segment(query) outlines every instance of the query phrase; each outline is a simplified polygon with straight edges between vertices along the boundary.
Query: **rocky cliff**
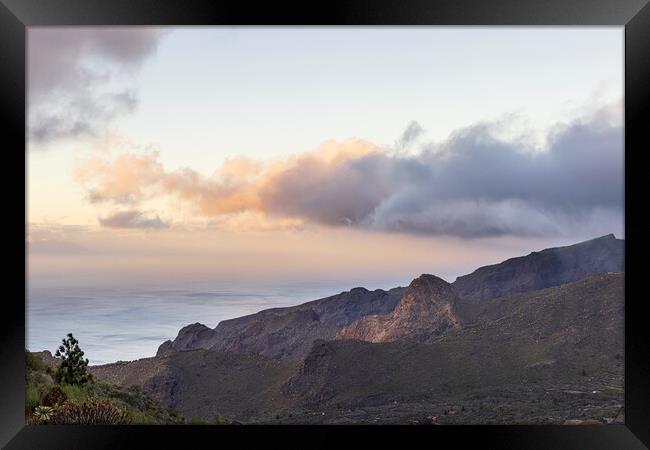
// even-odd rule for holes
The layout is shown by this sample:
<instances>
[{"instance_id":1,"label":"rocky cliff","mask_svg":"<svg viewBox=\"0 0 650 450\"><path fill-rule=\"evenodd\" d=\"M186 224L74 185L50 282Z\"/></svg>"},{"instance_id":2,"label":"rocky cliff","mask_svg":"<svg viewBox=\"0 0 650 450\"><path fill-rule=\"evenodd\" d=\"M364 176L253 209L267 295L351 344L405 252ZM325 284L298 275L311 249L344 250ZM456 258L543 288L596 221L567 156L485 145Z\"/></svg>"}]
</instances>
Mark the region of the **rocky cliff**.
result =
<instances>
[{"instance_id":1,"label":"rocky cliff","mask_svg":"<svg viewBox=\"0 0 650 450\"><path fill-rule=\"evenodd\" d=\"M424 274L411 282L400 301L393 311L384 315L373 315L363 317L344 328L337 335L337 339L351 339L372 342L388 342L403 338L420 339L439 335L450 329L461 328L461 322L455 311L457 296L450 284L440 278L433 275Z\"/></svg>"}]
</instances>

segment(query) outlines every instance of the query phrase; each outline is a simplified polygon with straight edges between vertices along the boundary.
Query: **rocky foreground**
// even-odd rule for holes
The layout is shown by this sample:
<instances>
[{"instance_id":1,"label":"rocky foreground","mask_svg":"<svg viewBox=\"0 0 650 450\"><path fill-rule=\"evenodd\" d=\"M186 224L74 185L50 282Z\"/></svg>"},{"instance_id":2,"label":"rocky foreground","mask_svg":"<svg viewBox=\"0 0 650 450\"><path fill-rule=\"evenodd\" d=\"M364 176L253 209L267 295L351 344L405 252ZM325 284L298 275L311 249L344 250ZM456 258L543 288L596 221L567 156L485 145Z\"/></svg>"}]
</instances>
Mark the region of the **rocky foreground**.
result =
<instances>
[{"instance_id":1,"label":"rocky foreground","mask_svg":"<svg viewBox=\"0 0 650 450\"><path fill-rule=\"evenodd\" d=\"M213 329L199 323L183 328L175 340L162 343L156 357L92 367L97 378L124 386L137 385L163 405L190 417L211 417L216 413L240 423L585 423L609 423L623 420L623 335L624 289L623 242L611 235L567 247L549 249L482 268L451 283L425 273L405 288L369 291L361 288L293 307L272 309L220 323Z\"/></svg>"}]
</instances>

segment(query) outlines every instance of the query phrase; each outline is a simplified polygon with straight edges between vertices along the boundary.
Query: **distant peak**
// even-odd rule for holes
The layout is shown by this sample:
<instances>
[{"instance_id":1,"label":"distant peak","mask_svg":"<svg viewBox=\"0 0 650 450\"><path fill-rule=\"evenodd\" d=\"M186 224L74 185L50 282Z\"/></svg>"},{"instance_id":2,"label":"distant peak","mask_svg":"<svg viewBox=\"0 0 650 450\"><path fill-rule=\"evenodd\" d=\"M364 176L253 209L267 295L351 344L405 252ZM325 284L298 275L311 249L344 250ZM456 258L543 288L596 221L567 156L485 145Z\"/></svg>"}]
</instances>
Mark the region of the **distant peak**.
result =
<instances>
[{"instance_id":1,"label":"distant peak","mask_svg":"<svg viewBox=\"0 0 650 450\"><path fill-rule=\"evenodd\" d=\"M205 325L201 323L197 322L192 324L191 324L184 327L179 331L179 333L184 332L195 331L199 331L205 329L210 329Z\"/></svg>"},{"instance_id":2,"label":"distant peak","mask_svg":"<svg viewBox=\"0 0 650 450\"><path fill-rule=\"evenodd\" d=\"M616 238L614 234L613 233L609 233L609 234L598 237L585 241L582 242L582 243L598 241L607 241L616 240Z\"/></svg>"},{"instance_id":3,"label":"distant peak","mask_svg":"<svg viewBox=\"0 0 650 450\"><path fill-rule=\"evenodd\" d=\"M448 284L448 282L437 276L430 274L422 274L411 282L410 286L421 284Z\"/></svg>"},{"instance_id":4,"label":"distant peak","mask_svg":"<svg viewBox=\"0 0 650 450\"><path fill-rule=\"evenodd\" d=\"M362 293L369 292L366 288L362 287L355 287L350 290L350 293Z\"/></svg>"},{"instance_id":5,"label":"distant peak","mask_svg":"<svg viewBox=\"0 0 650 450\"><path fill-rule=\"evenodd\" d=\"M610 244L616 241L617 241L616 236L612 233L605 235L588 240L572 245L567 246L567 248L570 248L576 246L580 246L584 244L589 244L598 243L596 244L605 243Z\"/></svg>"}]
</instances>

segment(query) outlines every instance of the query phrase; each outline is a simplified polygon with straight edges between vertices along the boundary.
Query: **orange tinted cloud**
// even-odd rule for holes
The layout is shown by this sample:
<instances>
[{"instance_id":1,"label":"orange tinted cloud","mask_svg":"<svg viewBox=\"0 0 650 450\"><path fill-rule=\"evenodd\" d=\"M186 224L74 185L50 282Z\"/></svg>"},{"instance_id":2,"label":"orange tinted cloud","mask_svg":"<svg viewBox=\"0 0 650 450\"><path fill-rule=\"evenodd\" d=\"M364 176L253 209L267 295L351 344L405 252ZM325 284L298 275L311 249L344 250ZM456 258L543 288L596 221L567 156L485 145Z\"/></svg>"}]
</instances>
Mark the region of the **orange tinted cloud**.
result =
<instances>
[{"instance_id":1,"label":"orange tinted cloud","mask_svg":"<svg viewBox=\"0 0 650 450\"><path fill-rule=\"evenodd\" d=\"M98 203L108 201L121 204L134 204L152 195L147 190L157 186L165 175L162 165L158 160L158 152L143 155L125 154L117 156L114 160L110 161L96 157L85 160L75 168L74 177L86 189L89 200L93 203Z\"/></svg>"},{"instance_id":2,"label":"orange tinted cloud","mask_svg":"<svg viewBox=\"0 0 650 450\"><path fill-rule=\"evenodd\" d=\"M354 216L360 209L358 203L346 201L339 191L328 194L327 187L335 183L337 177L341 177L340 183L366 183L363 174L353 174L349 167L349 162L380 151L374 144L360 140L349 140L341 143L327 141L314 151L277 161L264 163L241 156L226 160L220 169L209 178L189 168L170 172L164 170L156 152L142 155L123 154L111 160L94 157L81 162L75 170L75 177L87 191L90 201L94 203L109 202L120 204L134 204L153 196L163 194L171 195L191 203L199 214L210 217L246 212L283 215L294 226L297 222L292 217L298 219L302 216L301 211L312 202L315 214L320 209L315 200L329 202L324 211L330 211L329 221L344 223L348 216ZM335 202L342 203L339 208L332 208Z\"/></svg>"}]
</instances>

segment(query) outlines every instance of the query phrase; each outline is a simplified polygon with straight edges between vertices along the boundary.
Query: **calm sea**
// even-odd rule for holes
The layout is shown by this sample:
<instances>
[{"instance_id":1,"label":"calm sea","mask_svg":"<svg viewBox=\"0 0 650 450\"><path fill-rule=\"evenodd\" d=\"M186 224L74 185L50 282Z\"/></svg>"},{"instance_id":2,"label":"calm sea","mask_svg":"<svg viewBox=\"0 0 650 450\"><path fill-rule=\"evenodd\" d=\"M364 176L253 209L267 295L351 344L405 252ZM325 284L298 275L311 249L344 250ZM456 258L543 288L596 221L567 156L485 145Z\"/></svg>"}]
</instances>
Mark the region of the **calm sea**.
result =
<instances>
[{"instance_id":1,"label":"calm sea","mask_svg":"<svg viewBox=\"0 0 650 450\"><path fill-rule=\"evenodd\" d=\"M31 284L28 288L26 303L27 348L32 351L49 350L54 352L67 333L72 332L79 342L91 364L102 364L121 360L125 361L154 356L159 345L167 339L173 339L184 325L199 322L213 328L222 320L257 312L263 309L295 305L348 290L356 285L348 282L306 283L301 282L286 283L260 286L228 286L205 283L194 283L190 285L148 286L134 286L52 285L48 286ZM397 284L388 283L365 285L368 289L389 288Z\"/></svg>"}]
</instances>

